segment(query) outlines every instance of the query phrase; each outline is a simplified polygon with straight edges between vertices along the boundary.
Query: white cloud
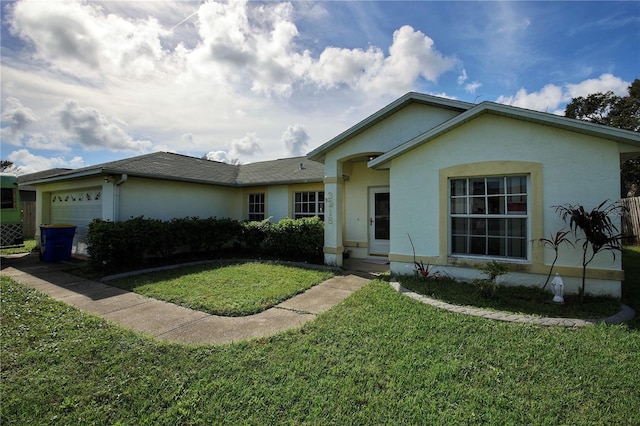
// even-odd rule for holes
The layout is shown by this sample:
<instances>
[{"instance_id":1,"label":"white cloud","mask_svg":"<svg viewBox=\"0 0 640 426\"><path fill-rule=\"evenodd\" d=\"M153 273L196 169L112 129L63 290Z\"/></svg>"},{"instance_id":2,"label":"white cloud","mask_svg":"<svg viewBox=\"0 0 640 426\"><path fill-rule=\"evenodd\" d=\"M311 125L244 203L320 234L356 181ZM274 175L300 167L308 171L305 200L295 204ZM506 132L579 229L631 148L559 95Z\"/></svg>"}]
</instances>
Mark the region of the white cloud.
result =
<instances>
[{"instance_id":1,"label":"white cloud","mask_svg":"<svg viewBox=\"0 0 640 426\"><path fill-rule=\"evenodd\" d=\"M615 94L619 96L626 96L628 93L628 87L630 83L625 81L620 78L608 73L606 74L602 74L598 79L588 79L576 84L567 84L566 87L568 95L572 98L583 96L583 97L593 93L612 91Z\"/></svg>"},{"instance_id":2,"label":"white cloud","mask_svg":"<svg viewBox=\"0 0 640 426\"><path fill-rule=\"evenodd\" d=\"M20 139L24 136L27 129L31 124L39 120L39 119L30 108L23 106L19 100L13 97L8 97L5 101L1 116L2 122L2 139L5 143L9 142L20 145Z\"/></svg>"},{"instance_id":3,"label":"white cloud","mask_svg":"<svg viewBox=\"0 0 640 426\"><path fill-rule=\"evenodd\" d=\"M229 158L227 152L223 151L209 151L205 156L206 159L212 161L216 161L225 163L230 164L240 164L239 159L235 158Z\"/></svg>"},{"instance_id":4,"label":"white cloud","mask_svg":"<svg viewBox=\"0 0 640 426\"><path fill-rule=\"evenodd\" d=\"M53 168L77 168L85 166L82 158L78 156L73 157L70 161L62 157L46 157L35 155L26 149L20 149L9 154L7 159L13 162L19 169L19 174L26 174Z\"/></svg>"},{"instance_id":5,"label":"white cloud","mask_svg":"<svg viewBox=\"0 0 640 426\"><path fill-rule=\"evenodd\" d=\"M611 91L618 95L626 95L628 86L631 84L623 80L610 74L604 74L596 79L589 79L575 84L567 83L562 87L557 85L551 84L544 86L540 91L528 93L526 89L522 88L513 96L499 96L496 102L540 111L549 112L560 115L564 115L564 108L559 108L564 104L579 96L586 96L593 93Z\"/></svg>"},{"instance_id":6,"label":"white cloud","mask_svg":"<svg viewBox=\"0 0 640 426\"><path fill-rule=\"evenodd\" d=\"M398 93L410 90L419 77L434 82L444 73L452 69L457 62L456 58L443 55L435 49L433 40L420 31L414 30L411 26L405 25L394 32L392 44L389 49L389 55L385 57L383 52L379 47L369 46L368 50L327 47L313 65L309 73L310 78L322 87L334 87L344 84L354 89L358 89L373 96L391 93Z\"/></svg>"},{"instance_id":7,"label":"white cloud","mask_svg":"<svg viewBox=\"0 0 640 426\"><path fill-rule=\"evenodd\" d=\"M169 35L154 18L140 19L125 19L115 14L106 14L100 4L69 1L53 1L23 0L15 4L10 19L12 33L33 45L34 56L57 69L74 76L82 76L96 81L114 76L126 76L132 78L143 78L162 69L161 64L166 54L162 47L160 38Z\"/></svg>"},{"instance_id":8,"label":"white cloud","mask_svg":"<svg viewBox=\"0 0 640 426\"><path fill-rule=\"evenodd\" d=\"M465 85L465 90L470 93L475 94L477 89L482 86L482 84L476 81L474 81Z\"/></svg>"},{"instance_id":9,"label":"white cloud","mask_svg":"<svg viewBox=\"0 0 640 426\"><path fill-rule=\"evenodd\" d=\"M145 152L152 148L151 142L143 140L135 140L124 131L119 125L112 122L106 117L94 108L88 107L81 107L77 101L67 101L59 110L60 123L67 132L77 137L79 143L89 149L107 149L115 151L122 151Z\"/></svg>"},{"instance_id":10,"label":"white cloud","mask_svg":"<svg viewBox=\"0 0 640 426\"><path fill-rule=\"evenodd\" d=\"M298 35L298 30L292 19L293 7L290 3L264 4L258 6L248 5L246 1L234 1L227 3L208 2L202 5L198 12L198 30L202 41L198 48L188 54L189 63L200 73L212 75L218 81L231 83L239 88L246 84L253 93L285 97L290 96L294 85L302 76L310 61L307 52L296 52L294 40Z\"/></svg>"},{"instance_id":11,"label":"white cloud","mask_svg":"<svg viewBox=\"0 0 640 426\"><path fill-rule=\"evenodd\" d=\"M257 137L255 132L250 132L240 139L236 139L231 142L231 149L230 154L232 157L241 156L252 156L255 154L262 152L261 144L261 140Z\"/></svg>"},{"instance_id":12,"label":"white cloud","mask_svg":"<svg viewBox=\"0 0 640 426\"><path fill-rule=\"evenodd\" d=\"M289 155L296 156L300 156L306 154L306 147L310 138L307 130L302 124L295 124L287 127L287 129L282 136L282 141L286 148Z\"/></svg>"},{"instance_id":13,"label":"white cloud","mask_svg":"<svg viewBox=\"0 0 640 426\"><path fill-rule=\"evenodd\" d=\"M462 69L462 71L460 75L458 76L457 81L458 84L461 85L465 83L468 77L467 74L466 69Z\"/></svg>"},{"instance_id":14,"label":"white cloud","mask_svg":"<svg viewBox=\"0 0 640 426\"><path fill-rule=\"evenodd\" d=\"M545 86L538 92L528 93L523 87L518 91L515 96L508 96L510 97L500 96L496 102L524 108L541 111L548 111L555 110L561 102L567 98L564 96L562 88L556 85L550 84Z\"/></svg>"}]
</instances>

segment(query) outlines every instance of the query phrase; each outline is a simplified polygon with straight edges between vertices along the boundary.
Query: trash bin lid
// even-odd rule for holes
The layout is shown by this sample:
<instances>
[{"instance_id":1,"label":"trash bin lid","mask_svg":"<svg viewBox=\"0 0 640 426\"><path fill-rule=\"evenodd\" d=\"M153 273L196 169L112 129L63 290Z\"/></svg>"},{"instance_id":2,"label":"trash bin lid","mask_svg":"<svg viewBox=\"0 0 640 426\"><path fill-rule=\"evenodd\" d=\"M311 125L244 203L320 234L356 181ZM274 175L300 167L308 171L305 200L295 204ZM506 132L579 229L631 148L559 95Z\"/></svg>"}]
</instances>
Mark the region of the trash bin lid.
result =
<instances>
[{"instance_id":1,"label":"trash bin lid","mask_svg":"<svg viewBox=\"0 0 640 426\"><path fill-rule=\"evenodd\" d=\"M76 228L76 226L71 224L45 224L47 225L42 225L39 227L48 229L51 228Z\"/></svg>"}]
</instances>

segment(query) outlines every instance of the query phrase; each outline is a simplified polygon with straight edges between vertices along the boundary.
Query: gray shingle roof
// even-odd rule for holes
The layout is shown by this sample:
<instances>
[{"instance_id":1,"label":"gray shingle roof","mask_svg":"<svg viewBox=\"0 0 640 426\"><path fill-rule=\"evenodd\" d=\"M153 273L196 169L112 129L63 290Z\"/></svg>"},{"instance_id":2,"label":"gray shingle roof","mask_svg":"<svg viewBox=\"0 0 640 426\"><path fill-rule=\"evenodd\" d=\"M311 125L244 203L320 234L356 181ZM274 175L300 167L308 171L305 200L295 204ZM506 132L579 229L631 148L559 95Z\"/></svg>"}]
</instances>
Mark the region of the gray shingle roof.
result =
<instances>
[{"instance_id":1,"label":"gray shingle roof","mask_svg":"<svg viewBox=\"0 0 640 426\"><path fill-rule=\"evenodd\" d=\"M322 182L324 177L324 165L310 160L305 157L295 157L283 159L253 163L240 166L237 180L240 185L271 184L299 183L312 182Z\"/></svg>"},{"instance_id":2,"label":"gray shingle roof","mask_svg":"<svg viewBox=\"0 0 640 426\"><path fill-rule=\"evenodd\" d=\"M23 180L26 184L33 184L81 178L86 176L95 175L124 174L141 177L227 186L240 186L291 183L322 182L324 175L324 166L302 157L260 162L243 165L233 165L179 154L164 152L158 152L72 170L61 170L57 173L40 176L36 173Z\"/></svg>"}]
</instances>

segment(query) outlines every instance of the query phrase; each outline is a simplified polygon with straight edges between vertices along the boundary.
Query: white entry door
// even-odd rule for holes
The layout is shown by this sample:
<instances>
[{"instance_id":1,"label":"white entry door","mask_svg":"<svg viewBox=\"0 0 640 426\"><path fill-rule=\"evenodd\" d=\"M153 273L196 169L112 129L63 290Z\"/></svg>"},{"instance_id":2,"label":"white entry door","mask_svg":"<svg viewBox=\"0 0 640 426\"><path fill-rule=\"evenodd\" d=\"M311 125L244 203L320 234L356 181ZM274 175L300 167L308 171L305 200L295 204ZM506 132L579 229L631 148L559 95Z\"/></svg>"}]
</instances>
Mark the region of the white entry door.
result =
<instances>
[{"instance_id":1,"label":"white entry door","mask_svg":"<svg viewBox=\"0 0 640 426\"><path fill-rule=\"evenodd\" d=\"M369 253L373 255L388 255L390 248L390 196L389 187L375 187L369 189Z\"/></svg>"}]
</instances>

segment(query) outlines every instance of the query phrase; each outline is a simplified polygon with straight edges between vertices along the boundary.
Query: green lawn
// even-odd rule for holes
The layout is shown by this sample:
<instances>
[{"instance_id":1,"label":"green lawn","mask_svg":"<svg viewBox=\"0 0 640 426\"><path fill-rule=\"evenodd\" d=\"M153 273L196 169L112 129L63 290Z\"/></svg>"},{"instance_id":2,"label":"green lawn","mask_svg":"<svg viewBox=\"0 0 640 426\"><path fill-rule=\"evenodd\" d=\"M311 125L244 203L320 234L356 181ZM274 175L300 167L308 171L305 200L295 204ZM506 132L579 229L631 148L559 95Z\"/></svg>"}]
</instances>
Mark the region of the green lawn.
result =
<instances>
[{"instance_id":1,"label":"green lawn","mask_svg":"<svg viewBox=\"0 0 640 426\"><path fill-rule=\"evenodd\" d=\"M14 254L29 253L35 249L36 245L36 239L28 239L24 241L24 247L20 247L7 249L0 249L0 255L7 255Z\"/></svg>"},{"instance_id":2,"label":"green lawn","mask_svg":"<svg viewBox=\"0 0 640 426\"><path fill-rule=\"evenodd\" d=\"M640 246L628 246L624 248L622 255L623 267L625 274L625 280L623 284L623 302L627 304L636 310L636 312L640 313ZM636 318L632 324L640 329L640 317L636 315Z\"/></svg>"},{"instance_id":3,"label":"green lawn","mask_svg":"<svg viewBox=\"0 0 640 426\"><path fill-rule=\"evenodd\" d=\"M475 424L512 425L640 425L640 383L637 376L640 363L640 330L631 327L599 325L575 329L506 323L446 312L418 302L393 291L386 282L376 280L302 328L269 338L219 346L188 347L158 342L86 314L1 277L2 316L2 350L0 354L0 424L147 424L151 425L242 424L406 424L463 425Z\"/></svg>"},{"instance_id":4,"label":"green lawn","mask_svg":"<svg viewBox=\"0 0 640 426\"><path fill-rule=\"evenodd\" d=\"M334 272L307 269L275 264L254 262L242 263L210 263L134 276L109 281L108 284L138 293L143 295L216 315L231 316L244 316L263 311L334 276Z\"/></svg>"}]
</instances>

